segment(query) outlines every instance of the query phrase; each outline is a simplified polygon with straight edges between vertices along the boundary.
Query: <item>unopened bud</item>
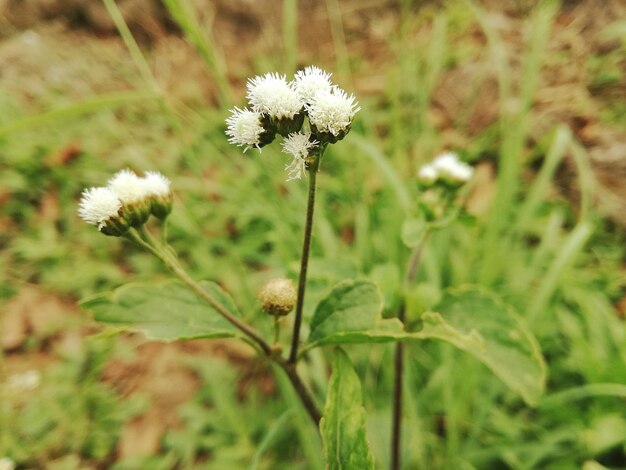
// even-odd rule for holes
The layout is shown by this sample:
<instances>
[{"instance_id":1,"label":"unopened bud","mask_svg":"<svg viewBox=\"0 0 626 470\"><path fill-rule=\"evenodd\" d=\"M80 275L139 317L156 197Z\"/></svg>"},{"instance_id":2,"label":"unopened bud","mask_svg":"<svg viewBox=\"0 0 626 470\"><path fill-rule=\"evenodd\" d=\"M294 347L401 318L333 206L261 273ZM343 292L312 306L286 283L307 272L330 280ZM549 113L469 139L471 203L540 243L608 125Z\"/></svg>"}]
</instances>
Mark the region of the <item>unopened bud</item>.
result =
<instances>
[{"instance_id":1,"label":"unopened bud","mask_svg":"<svg viewBox=\"0 0 626 470\"><path fill-rule=\"evenodd\" d=\"M283 316L288 314L293 308L296 302L297 297L296 290L291 280L284 278L277 278L269 281L261 288L258 297L262 305L264 311L269 314L277 316Z\"/></svg>"}]
</instances>

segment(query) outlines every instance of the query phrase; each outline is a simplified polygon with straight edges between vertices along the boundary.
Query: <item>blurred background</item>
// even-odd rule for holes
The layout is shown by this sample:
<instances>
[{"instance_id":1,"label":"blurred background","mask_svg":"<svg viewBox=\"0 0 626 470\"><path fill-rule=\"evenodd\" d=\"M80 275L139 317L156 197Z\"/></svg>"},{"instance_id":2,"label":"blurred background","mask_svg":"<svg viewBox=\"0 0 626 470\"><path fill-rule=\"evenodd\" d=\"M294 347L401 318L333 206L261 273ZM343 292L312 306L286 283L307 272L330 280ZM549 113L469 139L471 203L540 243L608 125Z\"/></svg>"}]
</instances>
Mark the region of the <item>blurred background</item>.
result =
<instances>
[{"instance_id":1,"label":"blurred background","mask_svg":"<svg viewBox=\"0 0 626 470\"><path fill-rule=\"evenodd\" d=\"M178 344L150 343L138 335L107 336L76 304L83 297L137 280L152 281L169 276L157 261L118 239L103 236L76 217L77 202L83 188L102 184L118 169L157 170L171 178L176 196L170 239L196 277L219 281L233 296L248 319L264 331L272 331L254 299L259 285L273 276L297 277L306 195L305 181L285 182L284 166L289 160L276 145L244 154L227 143L224 120L232 106L244 106L246 78L270 71L290 74L311 63L332 72L335 82L357 97L362 108L348 137L329 151L321 174L307 314L336 281L349 277L377 280L385 296L385 312L392 315L408 251L400 241L401 223L414 208L416 168L444 150L454 150L477 169L466 218L432 238L413 295L412 322L449 287L471 282L497 292L524 317L538 339L550 368L546 396L534 410L525 406L480 365L443 345L431 344L409 348L404 468L586 468L626 468L626 272L625 268L626 184L626 4L619 0L386 1L352 0L0 0L0 379L0 456L12 459L19 469L231 469L322 468L319 437L299 408L290 388L246 347L227 341L195 341ZM349 349L364 384L370 439L380 469L388 466L392 349L384 346ZM328 371L325 352L314 353L304 371L321 403Z\"/></svg>"}]
</instances>

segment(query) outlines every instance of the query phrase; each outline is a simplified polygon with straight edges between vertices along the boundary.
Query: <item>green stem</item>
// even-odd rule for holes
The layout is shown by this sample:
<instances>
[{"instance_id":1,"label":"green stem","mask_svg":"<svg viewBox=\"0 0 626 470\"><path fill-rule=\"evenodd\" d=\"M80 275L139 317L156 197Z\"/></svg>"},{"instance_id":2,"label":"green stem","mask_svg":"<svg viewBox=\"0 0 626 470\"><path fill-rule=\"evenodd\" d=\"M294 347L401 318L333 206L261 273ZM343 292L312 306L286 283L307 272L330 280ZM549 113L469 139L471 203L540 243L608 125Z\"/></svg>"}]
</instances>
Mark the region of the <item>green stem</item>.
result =
<instances>
[{"instance_id":1,"label":"green stem","mask_svg":"<svg viewBox=\"0 0 626 470\"><path fill-rule=\"evenodd\" d=\"M203 289L201 285L191 278L178 262L165 248L155 244L156 240L142 227L137 231L131 228L128 233L134 241L154 254L159 258L185 283L201 298L214 308L223 317L246 335L259 346L264 353L269 356L272 351L270 347L260 334L250 326L240 320L232 314L212 296ZM139 232L149 239L146 242L139 234Z\"/></svg>"},{"instance_id":2,"label":"green stem","mask_svg":"<svg viewBox=\"0 0 626 470\"><path fill-rule=\"evenodd\" d=\"M207 292L203 289L201 285L191 278L178 262L168 247L159 244L143 226L138 229L131 228L125 237L152 253L160 259L184 282L201 298L214 308L219 314L249 337L260 349L263 354L282 368L296 391L309 415L317 426L321 418L321 414L311 394L295 369L295 364L290 363L279 355L275 354L274 351L258 332L251 327L234 316ZM146 239L142 238L142 233Z\"/></svg>"},{"instance_id":3,"label":"green stem","mask_svg":"<svg viewBox=\"0 0 626 470\"><path fill-rule=\"evenodd\" d=\"M395 344L394 369L394 385L392 409L392 426L391 449L391 470L399 470L401 466L400 452L401 448L402 421L404 369L404 345L401 341ZM406 310L406 292L410 284L415 280L424 247L430 231L426 229L423 234L421 239L414 249L408 262L405 280L402 290L402 294L401 303L398 311L397 318L403 323L405 322Z\"/></svg>"},{"instance_id":4,"label":"green stem","mask_svg":"<svg viewBox=\"0 0 626 470\"><path fill-rule=\"evenodd\" d=\"M298 295L297 299L291 347L289 358L289 363L295 364L297 360L300 330L302 321L304 298L305 292L312 232L316 189L316 179L322 154L315 156L309 168L309 185L307 209L304 235L299 278L298 283Z\"/></svg>"}]
</instances>

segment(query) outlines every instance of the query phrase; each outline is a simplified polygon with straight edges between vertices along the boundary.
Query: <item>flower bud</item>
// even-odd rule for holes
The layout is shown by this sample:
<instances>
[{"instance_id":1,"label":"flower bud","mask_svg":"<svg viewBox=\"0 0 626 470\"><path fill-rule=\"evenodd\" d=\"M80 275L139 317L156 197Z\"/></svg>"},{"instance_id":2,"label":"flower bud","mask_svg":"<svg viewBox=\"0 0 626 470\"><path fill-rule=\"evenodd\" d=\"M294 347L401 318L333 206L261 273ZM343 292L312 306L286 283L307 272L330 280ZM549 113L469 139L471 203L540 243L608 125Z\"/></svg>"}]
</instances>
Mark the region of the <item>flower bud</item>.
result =
<instances>
[{"instance_id":1,"label":"flower bud","mask_svg":"<svg viewBox=\"0 0 626 470\"><path fill-rule=\"evenodd\" d=\"M150 199L150 203L151 213L158 218L162 220L166 218L172 210L173 200L173 195L170 188L170 180L158 172L147 171L142 181L145 187L146 194Z\"/></svg>"},{"instance_id":2,"label":"flower bud","mask_svg":"<svg viewBox=\"0 0 626 470\"><path fill-rule=\"evenodd\" d=\"M297 297L296 290L291 280L284 278L277 278L269 281L261 288L258 297L265 312L271 315L278 316L283 316L288 314L293 308L296 302Z\"/></svg>"},{"instance_id":3,"label":"flower bud","mask_svg":"<svg viewBox=\"0 0 626 470\"><path fill-rule=\"evenodd\" d=\"M107 187L116 194L123 207L123 213L126 220L130 226L137 227L143 225L147 220L150 214L151 208L151 202L142 179L130 170L126 169L119 172L110 179Z\"/></svg>"},{"instance_id":4,"label":"flower bud","mask_svg":"<svg viewBox=\"0 0 626 470\"><path fill-rule=\"evenodd\" d=\"M126 233L130 227L124 216L124 211L121 203L117 195L110 188L98 187L88 189L83 192L79 205L78 214L85 222L97 226L100 232L106 235L113 236L120 236Z\"/></svg>"}]
</instances>

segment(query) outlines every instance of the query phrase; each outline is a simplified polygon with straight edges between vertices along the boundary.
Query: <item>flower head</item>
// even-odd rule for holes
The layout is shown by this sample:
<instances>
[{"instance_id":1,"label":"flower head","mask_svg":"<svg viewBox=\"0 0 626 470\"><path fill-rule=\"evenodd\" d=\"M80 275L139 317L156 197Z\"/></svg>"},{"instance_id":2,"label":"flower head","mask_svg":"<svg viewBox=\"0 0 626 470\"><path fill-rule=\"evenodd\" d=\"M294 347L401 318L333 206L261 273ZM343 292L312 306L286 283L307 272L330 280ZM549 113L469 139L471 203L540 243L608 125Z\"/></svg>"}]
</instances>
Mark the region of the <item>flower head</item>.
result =
<instances>
[{"instance_id":1,"label":"flower head","mask_svg":"<svg viewBox=\"0 0 626 470\"><path fill-rule=\"evenodd\" d=\"M337 87L332 87L331 91L321 91L315 95L310 103L306 105L311 125L320 133L329 134L334 137L340 139L348 132L354 116L360 109L353 95L348 95L341 89Z\"/></svg>"},{"instance_id":2,"label":"flower head","mask_svg":"<svg viewBox=\"0 0 626 470\"><path fill-rule=\"evenodd\" d=\"M261 116L258 112L252 111L246 108L242 109L236 107L231 110L231 116L226 121L228 127L226 131L230 143L240 146L245 146L244 152L251 147L255 147L260 149L262 142L262 138L266 131L263 125Z\"/></svg>"},{"instance_id":3,"label":"flower head","mask_svg":"<svg viewBox=\"0 0 626 470\"><path fill-rule=\"evenodd\" d=\"M272 118L280 120L285 119L292 119L303 109L303 103L296 91L288 84L284 75L280 75L276 73L267 73L267 74L249 79L247 86L248 90L247 96L254 111L267 115Z\"/></svg>"},{"instance_id":4,"label":"flower head","mask_svg":"<svg viewBox=\"0 0 626 470\"><path fill-rule=\"evenodd\" d=\"M469 165L461 161L456 153L448 152L444 152L438 156L431 162L422 166L418 171L418 178L426 183L433 183L440 179L457 184L469 181L473 175L473 168Z\"/></svg>"},{"instance_id":5,"label":"flower head","mask_svg":"<svg viewBox=\"0 0 626 470\"><path fill-rule=\"evenodd\" d=\"M450 152L445 152L436 157L432 164L439 173L439 175L457 182L467 182L473 175L473 168L460 160L457 154Z\"/></svg>"},{"instance_id":6,"label":"flower head","mask_svg":"<svg viewBox=\"0 0 626 470\"><path fill-rule=\"evenodd\" d=\"M309 66L297 72L293 81L292 86L300 98L305 103L310 103L317 94L321 92L330 92L332 88L331 74L315 66Z\"/></svg>"},{"instance_id":7,"label":"flower head","mask_svg":"<svg viewBox=\"0 0 626 470\"><path fill-rule=\"evenodd\" d=\"M78 213L81 218L86 222L93 225L99 225L111 218L117 217L122 207L122 205L117 195L111 189L103 187L93 187L83 191L79 205Z\"/></svg>"},{"instance_id":8,"label":"flower head","mask_svg":"<svg viewBox=\"0 0 626 470\"><path fill-rule=\"evenodd\" d=\"M277 278L269 281L261 288L258 297L265 312L272 315L281 316L287 315L293 308L297 299L296 290L291 280L284 278Z\"/></svg>"},{"instance_id":9,"label":"flower head","mask_svg":"<svg viewBox=\"0 0 626 470\"><path fill-rule=\"evenodd\" d=\"M155 171L147 171L144 176L143 181L144 186L146 194L149 196L166 197L170 195L171 191L170 187L171 183L169 179L160 173Z\"/></svg>"},{"instance_id":10,"label":"flower head","mask_svg":"<svg viewBox=\"0 0 626 470\"><path fill-rule=\"evenodd\" d=\"M292 162L285 166L288 176L287 181L295 179L301 179L303 174L306 172L306 160L310 153L310 150L316 147L319 143L318 141L311 139L311 133L300 133L292 133L282 142L283 152L290 154L293 158Z\"/></svg>"},{"instance_id":11,"label":"flower head","mask_svg":"<svg viewBox=\"0 0 626 470\"><path fill-rule=\"evenodd\" d=\"M134 172L128 169L124 169L115 174L108 182L108 188L116 194L122 204L132 204L140 202L146 199L147 195L146 188L141 178L137 176Z\"/></svg>"},{"instance_id":12,"label":"flower head","mask_svg":"<svg viewBox=\"0 0 626 470\"><path fill-rule=\"evenodd\" d=\"M142 180L147 195L151 201L151 213L161 219L167 218L172 209L173 197L170 186L171 185L170 180L160 173L152 171L148 171Z\"/></svg>"}]
</instances>

